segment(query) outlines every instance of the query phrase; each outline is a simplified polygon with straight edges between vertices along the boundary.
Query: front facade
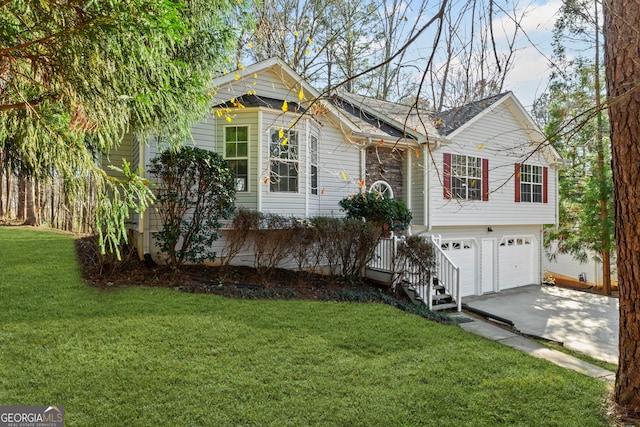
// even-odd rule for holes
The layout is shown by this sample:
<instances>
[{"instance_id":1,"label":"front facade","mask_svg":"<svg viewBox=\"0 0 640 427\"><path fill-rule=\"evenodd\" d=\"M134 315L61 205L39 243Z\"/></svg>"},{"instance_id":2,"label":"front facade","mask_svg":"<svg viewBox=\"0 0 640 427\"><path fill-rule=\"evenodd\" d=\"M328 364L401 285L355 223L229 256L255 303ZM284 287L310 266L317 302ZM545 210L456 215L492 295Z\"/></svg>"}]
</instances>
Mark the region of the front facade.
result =
<instances>
[{"instance_id":1,"label":"front facade","mask_svg":"<svg viewBox=\"0 0 640 427\"><path fill-rule=\"evenodd\" d=\"M506 93L440 114L424 112L422 117L407 108L380 101L349 96L351 103L368 107L368 112L381 110L380 116L390 115L399 121L407 117L406 123L410 131L417 128L416 124L428 120L433 126L424 143L409 147L392 155L381 155L385 150L380 144L371 165L384 165L384 173L373 177L377 179L395 175L387 170L403 158L401 186L393 179L386 180L395 196L408 204L413 214L411 233L433 237L451 260L460 268L461 296L477 295L542 282L543 246L542 229L544 224L556 224L558 200L557 171L562 164L561 158L546 142L541 132L512 93ZM395 143L392 138L387 145Z\"/></svg>"},{"instance_id":2,"label":"front facade","mask_svg":"<svg viewBox=\"0 0 640 427\"><path fill-rule=\"evenodd\" d=\"M278 59L262 62L216 79L212 113L192 129L193 145L216 151L228 159L236 173L237 205L260 211L306 218L319 215L340 216L339 200L361 191L373 191L405 201L414 215L410 233L434 237L453 262L461 268L462 296L494 292L516 286L542 282L542 225L555 223L557 216L557 169L561 160L551 148L544 146L541 133L513 95L509 92L438 116L399 105L348 94L341 94L325 99ZM117 155L129 156L135 164L146 170L150 160L158 153L157 145L125 139ZM157 256L151 233L159 229L156 216L152 213L137 219L134 230L140 252Z\"/></svg>"}]
</instances>

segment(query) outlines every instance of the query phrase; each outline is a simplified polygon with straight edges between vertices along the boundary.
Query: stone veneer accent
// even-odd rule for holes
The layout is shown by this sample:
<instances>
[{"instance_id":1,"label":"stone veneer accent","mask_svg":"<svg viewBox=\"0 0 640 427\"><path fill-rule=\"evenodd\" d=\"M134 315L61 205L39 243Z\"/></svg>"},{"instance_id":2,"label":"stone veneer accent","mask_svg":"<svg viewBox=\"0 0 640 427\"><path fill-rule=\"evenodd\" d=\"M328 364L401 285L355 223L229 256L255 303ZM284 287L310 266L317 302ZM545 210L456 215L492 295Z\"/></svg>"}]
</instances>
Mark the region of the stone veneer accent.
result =
<instances>
[{"instance_id":1,"label":"stone veneer accent","mask_svg":"<svg viewBox=\"0 0 640 427\"><path fill-rule=\"evenodd\" d=\"M382 180L386 181L391 187L395 198L399 200L403 200L403 162L404 152L400 150L381 146L373 146L366 149L366 189L368 190L375 181Z\"/></svg>"}]
</instances>

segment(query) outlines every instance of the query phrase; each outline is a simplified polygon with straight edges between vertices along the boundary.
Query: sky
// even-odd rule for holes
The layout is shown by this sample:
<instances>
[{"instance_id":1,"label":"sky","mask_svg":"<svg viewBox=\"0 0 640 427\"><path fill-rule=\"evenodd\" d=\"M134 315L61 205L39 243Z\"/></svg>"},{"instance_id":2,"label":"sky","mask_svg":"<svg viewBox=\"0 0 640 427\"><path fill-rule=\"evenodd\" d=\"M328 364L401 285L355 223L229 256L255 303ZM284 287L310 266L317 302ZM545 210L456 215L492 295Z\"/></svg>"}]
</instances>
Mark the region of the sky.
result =
<instances>
[{"instance_id":1,"label":"sky","mask_svg":"<svg viewBox=\"0 0 640 427\"><path fill-rule=\"evenodd\" d=\"M561 4L561 0L543 0L532 4L527 8L527 12L522 24L523 31L531 41L521 34L514 67L506 81L506 89L511 90L526 108L530 110L534 100L545 91L551 70L549 59L552 53L551 41L553 27L557 12Z\"/></svg>"},{"instance_id":2,"label":"sky","mask_svg":"<svg viewBox=\"0 0 640 427\"><path fill-rule=\"evenodd\" d=\"M520 30L515 47L516 51L512 69L505 82L504 89L512 91L527 110L531 110L534 100L546 91L551 70L551 59L553 50L551 45L553 29L562 0L522 0L513 2L509 0L502 0L495 3L510 8L515 3L518 17L525 13L520 23ZM515 22L507 17L499 19L494 19L494 34L499 50L501 43L505 46L507 38L513 34L515 29ZM424 58L429 57L436 34L432 31L424 34L421 42L416 43L414 50L417 58ZM466 0L449 0L454 8L461 7L466 4ZM489 0L480 0L477 7L485 7ZM460 39L464 40L470 34L462 34ZM407 4L410 11L412 5L410 0ZM424 59L417 59L419 64ZM426 22L425 17L420 18ZM433 4L439 5L439 1Z\"/></svg>"}]
</instances>

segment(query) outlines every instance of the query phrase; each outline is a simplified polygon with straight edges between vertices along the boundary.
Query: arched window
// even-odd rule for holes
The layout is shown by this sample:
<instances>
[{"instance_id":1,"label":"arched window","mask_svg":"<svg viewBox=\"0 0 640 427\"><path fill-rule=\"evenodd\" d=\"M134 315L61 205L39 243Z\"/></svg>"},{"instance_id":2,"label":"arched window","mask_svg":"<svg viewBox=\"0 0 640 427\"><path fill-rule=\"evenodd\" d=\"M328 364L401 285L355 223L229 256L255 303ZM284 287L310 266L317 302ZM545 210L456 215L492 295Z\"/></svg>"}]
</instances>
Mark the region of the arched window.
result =
<instances>
[{"instance_id":1,"label":"arched window","mask_svg":"<svg viewBox=\"0 0 640 427\"><path fill-rule=\"evenodd\" d=\"M390 185L384 181L380 180L373 183L370 188L369 192L377 194L385 198L390 198L388 199L394 198L393 191Z\"/></svg>"}]
</instances>

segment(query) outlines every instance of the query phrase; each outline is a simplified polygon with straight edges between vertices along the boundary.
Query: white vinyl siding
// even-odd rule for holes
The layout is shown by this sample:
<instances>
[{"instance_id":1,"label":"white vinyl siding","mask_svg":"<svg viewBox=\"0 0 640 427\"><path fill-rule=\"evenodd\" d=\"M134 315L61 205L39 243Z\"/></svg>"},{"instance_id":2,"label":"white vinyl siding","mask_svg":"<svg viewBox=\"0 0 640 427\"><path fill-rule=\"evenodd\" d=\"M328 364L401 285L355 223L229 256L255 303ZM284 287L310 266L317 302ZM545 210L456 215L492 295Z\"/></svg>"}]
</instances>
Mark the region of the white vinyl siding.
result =
<instances>
[{"instance_id":1,"label":"white vinyl siding","mask_svg":"<svg viewBox=\"0 0 640 427\"><path fill-rule=\"evenodd\" d=\"M121 169L123 165L123 159L130 163L131 168L134 172L138 167L137 163L134 163L133 154L133 139L131 134L125 134L125 135L119 145L111 150L108 156L102 156L102 167L108 175L119 179L123 179L126 177L120 172L112 169L108 166L114 166Z\"/></svg>"},{"instance_id":2,"label":"white vinyl siding","mask_svg":"<svg viewBox=\"0 0 640 427\"><path fill-rule=\"evenodd\" d=\"M433 163L429 180L430 214L431 226L452 226L510 224L553 224L556 220L556 192L557 172L555 168L548 167L548 202L532 205L528 203L516 203L514 199L515 185L514 164L526 159L530 164L547 165L547 161L531 142L531 138L504 102L455 135L452 141L446 142L432 156ZM488 201L456 199L444 199L443 194L443 152L458 155L476 157L487 159L489 164Z\"/></svg>"},{"instance_id":3,"label":"white vinyl siding","mask_svg":"<svg viewBox=\"0 0 640 427\"><path fill-rule=\"evenodd\" d=\"M411 204L410 208L413 216L412 225L427 225L427 219L425 216L425 199L427 196L425 193L425 159L429 162L429 156L424 157L422 150L419 155L420 156L410 155L408 161L412 162L411 168L412 172L408 177L411 181Z\"/></svg>"}]
</instances>

